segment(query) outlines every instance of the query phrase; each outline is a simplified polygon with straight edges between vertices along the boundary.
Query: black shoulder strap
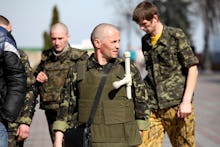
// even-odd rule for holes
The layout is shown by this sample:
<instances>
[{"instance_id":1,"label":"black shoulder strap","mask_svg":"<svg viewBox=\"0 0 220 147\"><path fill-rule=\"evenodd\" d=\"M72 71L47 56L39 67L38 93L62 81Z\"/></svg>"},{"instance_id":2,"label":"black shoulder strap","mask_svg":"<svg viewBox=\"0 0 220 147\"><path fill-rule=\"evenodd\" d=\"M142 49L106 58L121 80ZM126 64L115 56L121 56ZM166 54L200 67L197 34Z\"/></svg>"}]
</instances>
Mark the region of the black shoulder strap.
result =
<instances>
[{"instance_id":1,"label":"black shoulder strap","mask_svg":"<svg viewBox=\"0 0 220 147\"><path fill-rule=\"evenodd\" d=\"M106 81L107 76L113 64L114 63L108 63L103 72L101 80L96 94L95 99L93 103L92 110L91 110L89 118L87 123L88 127L89 125L90 127L93 122L94 116L96 112L97 106L99 102L102 91L104 87L104 85Z\"/></svg>"}]
</instances>

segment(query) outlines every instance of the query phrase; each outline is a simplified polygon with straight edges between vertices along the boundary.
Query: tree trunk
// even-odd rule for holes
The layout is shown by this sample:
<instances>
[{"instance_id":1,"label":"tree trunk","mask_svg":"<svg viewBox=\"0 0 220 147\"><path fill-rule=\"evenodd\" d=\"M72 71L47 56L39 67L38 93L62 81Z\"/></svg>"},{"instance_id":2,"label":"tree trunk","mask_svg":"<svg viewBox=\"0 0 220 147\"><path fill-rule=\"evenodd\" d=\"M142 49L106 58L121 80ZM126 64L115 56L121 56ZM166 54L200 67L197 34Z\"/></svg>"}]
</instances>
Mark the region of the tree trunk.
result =
<instances>
[{"instance_id":1,"label":"tree trunk","mask_svg":"<svg viewBox=\"0 0 220 147\"><path fill-rule=\"evenodd\" d=\"M209 47L209 45L210 31L208 27L205 27L204 42L203 57L204 64L203 62L204 68L204 72L209 73L211 72L211 65L212 67L211 62L211 53Z\"/></svg>"}]
</instances>

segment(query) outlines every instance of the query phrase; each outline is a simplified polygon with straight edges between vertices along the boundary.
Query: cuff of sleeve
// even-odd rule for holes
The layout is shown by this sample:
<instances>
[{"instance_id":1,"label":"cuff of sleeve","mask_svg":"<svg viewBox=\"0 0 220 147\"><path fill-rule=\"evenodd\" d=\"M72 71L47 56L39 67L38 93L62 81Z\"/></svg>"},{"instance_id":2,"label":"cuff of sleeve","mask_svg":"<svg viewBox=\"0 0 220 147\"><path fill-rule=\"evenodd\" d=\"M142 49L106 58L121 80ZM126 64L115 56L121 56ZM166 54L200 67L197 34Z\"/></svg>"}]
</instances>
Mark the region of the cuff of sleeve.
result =
<instances>
[{"instance_id":1,"label":"cuff of sleeve","mask_svg":"<svg viewBox=\"0 0 220 147\"><path fill-rule=\"evenodd\" d=\"M150 126L150 122L145 120L137 120L137 123L139 130L148 130L149 126Z\"/></svg>"},{"instance_id":2,"label":"cuff of sleeve","mask_svg":"<svg viewBox=\"0 0 220 147\"><path fill-rule=\"evenodd\" d=\"M28 117L22 117L20 118L16 121L16 122L20 124L26 124L30 126L32 121L32 119Z\"/></svg>"},{"instance_id":3,"label":"cuff of sleeve","mask_svg":"<svg viewBox=\"0 0 220 147\"><path fill-rule=\"evenodd\" d=\"M60 130L58 131L65 132L68 127L69 127L67 123L63 121L55 121L53 125L53 131Z\"/></svg>"}]
</instances>

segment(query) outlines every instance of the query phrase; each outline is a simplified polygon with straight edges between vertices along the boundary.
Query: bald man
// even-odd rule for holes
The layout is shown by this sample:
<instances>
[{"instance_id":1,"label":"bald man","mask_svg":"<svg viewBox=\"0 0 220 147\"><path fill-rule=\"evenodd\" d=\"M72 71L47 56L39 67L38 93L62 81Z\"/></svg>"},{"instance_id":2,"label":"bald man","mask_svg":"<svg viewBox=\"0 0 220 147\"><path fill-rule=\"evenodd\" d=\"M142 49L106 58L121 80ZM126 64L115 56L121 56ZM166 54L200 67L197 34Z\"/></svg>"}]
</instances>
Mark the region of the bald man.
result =
<instances>
[{"instance_id":1,"label":"bald man","mask_svg":"<svg viewBox=\"0 0 220 147\"><path fill-rule=\"evenodd\" d=\"M46 111L45 112L45 113L48 124L50 134L52 142L54 137L53 138L52 126L56 118L57 112L59 105L61 88L62 88L70 66L74 65L78 60L83 60L87 58L88 56L86 52L87 51L78 50L80 49L71 48L68 42L70 38L70 37L67 26L65 24L61 23L55 23L51 28L50 33L50 37L53 45L50 49L43 51L41 61L37 68L35 72L36 80L38 83L40 98L40 108Z\"/></svg>"},{"instance_id":2,"label":"bald man","mask_svg":"<svg viewBox=\"0 0 220 147\"><path fill-rule=\"evenodd\" d=\"M62 147L63 134L69 126L68 125L69 120L75 111L76 109L78 113L77 121L79 124L88 122L89 116L95 97L104 70L109 69L109 73L105 75L107 79L104 84L99 103L91 127L91 139L92 147L133 147L141 144L141 140L139 130L146 130L149 125L148 121L149 111L147 103L148 99L145 85L137 68L131 63L132 87L132 99L128 99L126 92L126 85L121 86L118 90L113 88L112 83L119 80L124 79L125 71L124 67L125 63L122 59L118 58L118 54L120 46L120 33L116 26L105 23L101 23L95 27L91 34L91 40L95 49L95 53L90 56L86 61L78 62L75 67L71 68L68 75L61 94L62 100L53 129L55 130L55 140L54 147ZM80 147L70 142L71 146L75 146ZM73 88L68 88L72 82ZM74 89L79 89L76 91L72 90Z\"/></svg>"}]
</instances>

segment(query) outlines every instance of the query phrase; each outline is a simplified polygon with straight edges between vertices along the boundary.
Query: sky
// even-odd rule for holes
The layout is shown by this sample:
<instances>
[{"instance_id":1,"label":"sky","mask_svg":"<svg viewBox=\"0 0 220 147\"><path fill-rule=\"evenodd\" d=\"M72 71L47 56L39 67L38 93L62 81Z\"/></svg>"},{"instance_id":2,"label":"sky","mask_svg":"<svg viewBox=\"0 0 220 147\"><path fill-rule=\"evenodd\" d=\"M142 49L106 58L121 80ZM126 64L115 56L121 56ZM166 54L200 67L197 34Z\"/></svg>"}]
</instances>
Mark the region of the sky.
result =
<instances>
[{"instance_id":1,"label":"sky","mask_svg":"<svg viewBox=\"0 0 220 147\"><path fill-rule=\"evenodd\" d=\"M51 22L52 14L52 10L55 5L57 5L60 17L61 22L65 23L68 26L71 37L70 42L78 44L84 39L88 39L93 28L98 24L104 22L113 23L113 8L104 0L89 0L85 1L81 0L0 0L0 14L6 16L10 21L13 27L13 34L16 40L18 45L28 47L42 47L43 43L42 35L44 31L49 31L49 27Z\"/></svg>"},{"instance_id":2,"label":"sky","mask_svg":"<svg viewBox=\"0 0 220 147\"><path fill-rule=\"evenodd\" d=\"M64 23L68 26L71 37L70 40L70 44L81 44L85 40L89 40L91 32L96 25L103 22L107 23L111 23L117 25L118 19L117 13L114 8L111 4L111 0L61 0L0 0L0 14L6 16L10 21L12 25L13 29L12 33L15 38L17 43L19 47L31 48L35 47L40 48L43 46L43 31L49 31L49 27L51 22L52 14L52 8L56 5L59 11L60 21ZM198 27L194 30L195 32L193 37L195 41L195 45L198 51L200 51L202 47L201 36L201 31L198 31L201 26L198 22ZM140 36L132 36L132 45L134 49L140 48L141 44L140 40ZM121 34L121 50L126 50L126 41L127 37L125 32Z\"/></svg>"}]
</instances>

